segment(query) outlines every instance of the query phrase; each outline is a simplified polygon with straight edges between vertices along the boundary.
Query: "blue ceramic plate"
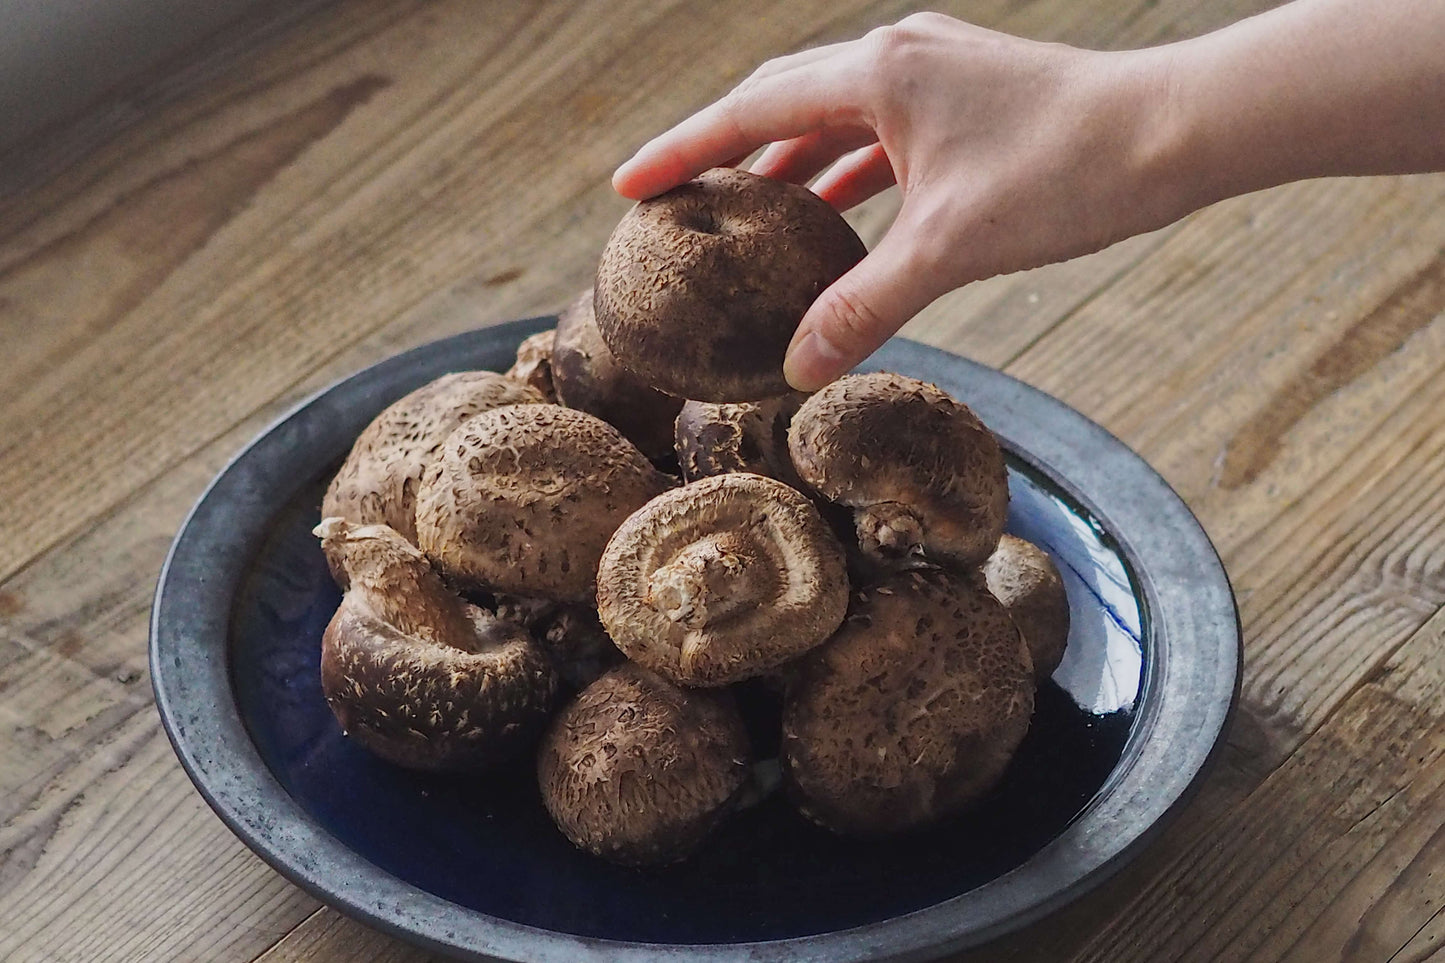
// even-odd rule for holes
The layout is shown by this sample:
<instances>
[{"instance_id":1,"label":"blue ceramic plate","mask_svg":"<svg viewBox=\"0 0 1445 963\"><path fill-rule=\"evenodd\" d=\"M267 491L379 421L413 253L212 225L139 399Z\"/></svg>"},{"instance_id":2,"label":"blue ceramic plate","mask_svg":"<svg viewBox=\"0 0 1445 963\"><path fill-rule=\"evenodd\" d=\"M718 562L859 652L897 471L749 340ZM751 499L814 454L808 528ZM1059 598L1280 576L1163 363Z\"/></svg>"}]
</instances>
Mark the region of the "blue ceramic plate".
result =
<instances>
[{"instance_id":1,"label":"blue ceramic plate","mask_svg":"<svg viewBox=\"0 0 1445 963\"><path fill-rule=\"evenodd\" d=\"M1069 594L1073 624L1064 664L1040 690L1031 730L1001 786L976 810L940 826L884 842L845 841L809 824L777 794L734 818L691 861L650 872L618 868L578 852L554 829L539 800L530 759L481 778L423 776L383 764L342 736L321 695L318 666L321 633L339 601L314 535L322 490L360 430L386 404L444 372L473 368L506 370L521 339L553 321L535 319L446 339L369 368L307 401L259 437L215 480L181 529L161 577L153 615L151 665L160 714L186 771L224 822L278 870L325 902L408 940L466 958L539 961L838 960L925 959L986 940L1046 914L1101 881L1162 825L1198 781L1237 697L1240 629L1228 581L1203 531L1167 485L1118 441L1062 404L999 373L910 341L891 341L867 365L931 380L970 405L1001 438L1010 456L1010 530L1046 548L1060 566Z\"/></svg>"}]
</instances>

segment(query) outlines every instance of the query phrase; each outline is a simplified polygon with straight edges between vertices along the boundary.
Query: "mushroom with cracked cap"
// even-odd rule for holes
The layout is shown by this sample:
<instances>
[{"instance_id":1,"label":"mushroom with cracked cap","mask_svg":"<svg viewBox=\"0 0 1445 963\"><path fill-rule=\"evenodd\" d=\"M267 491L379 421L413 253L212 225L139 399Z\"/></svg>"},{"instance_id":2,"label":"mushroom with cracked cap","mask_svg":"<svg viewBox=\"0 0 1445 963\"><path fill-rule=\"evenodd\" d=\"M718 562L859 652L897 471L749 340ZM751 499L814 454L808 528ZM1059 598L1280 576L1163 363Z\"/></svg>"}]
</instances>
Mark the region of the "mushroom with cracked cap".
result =
<instances>
[{"instance_id":1,"label":"mushroom with cracked cap","mask_svg":"<svg viewBox=\"0 0 1445 963\"><path fill-rule=\"evenodd\" d=\"M355 525L386 524L412 543L416 542L415 497L423 475L445 438L466 419L485 410L511 404L539 403L544 400L539 392L493 371L466 371L441 376L388 406L362 431L322 499L322 517L342 517ZM333 560L331 567L340 582L340 565Z\"/></svg>"},{"instance_id":2,"label":"mushroom with cracked cap","mask_svg":"<svg viewBox=\"0 0 1445 963\"><path fill-rule=\"evenodd\" d=\"M727 691L686 691L638 665L626 663L600 677L556 716L538 753L538 775L544 803L560 830L579 848L623 865L666 864L686 857L728 813L748 783L750 765L747 735L741 718Z\"/></svg>"},{"instance_id":3,"label":"mushroom with cracked cap","mask_svg":"<svg viewBox=\"0 0 1445 963\"><path fill-rule=\"evenodd\" d=\"M507 758L526 745L544 727L556 688L555 673L545 654L522 627L469 604L446 589L421 552L386 525L355 526L340 517L329 517L315 530L327 551L341 561L349 583L340 605L323 634L321 678L325 699L346 733L383 759L408 768L436 771L457 771L481 768Z\"/></svg>"},{"instance_id":4,"label":"mushroom with cracked cap","mask_svg":"<svg viewBox=\"0 0 1445 963\"><path fill-rule=\"evenodd\" d=\"M732 473L707 478L659 495L627 519L608 542L599 566L597 599L600 618L616 645L631 659L685 686L716 686L763 674L819 644L841 623L846 611L849 591L843 549L812 503L804 495L776 480L749 473Z\"/></svg>"},{"instance_id":5,"label":"mushroom with cracked cap","mask_svg":"<svg viewBox=\"0 0 1445 963\"><path fill-rule=\"evenodd\" d=\"M1005 463L997 439L967 407L933 385L898 374L876 373L846 376L812 395L793 418L788 434L792 461L804 483L824 497L853 509L859 548L869 559L885 568L931 562L967 568L982 564L994 550L1003 532L1009 499Z\"/></svg>"},{"instance_id":6,"label":"mushroom with cracked cap","mask_svg":"<svg viewBox=\"0 0 1445 963\"><path fill-rule=\"evenodd\" d=\"M601 256L595 284L595 322L615 357L659 390L684 398L720 402L751 401L788 392L782 369L785 351L802 317L819 294L866 256L866 247L839 213L805 187L728 168L716 168L656 197L638 203L618 223Z\"/></svg>"},{"instance_id":7,"label":"mushroom with cracked cap","mask_svg":"<svg viewBox=\"0 0 1445 963\"><path fill-rule=\"evenodd\" d=\"M1061 663L1067 643L1070 624L1070 608L1061 574L1048 554L1033 543L1006 533L982 569L989 590L1004 606L1019 627L1030 650L1037 678L1041 681L1050 677Z\"/></svg>"},{"instance_id":8,"label":"mushroom with cracked cap","mask_svg":"<svg viewBox=\"0 0 1445 963\"><path fill-rule=\"evenodd\" d=\"M552 404L499 407L468 420L449 436L422 483L417 500L418 545L442 574L467 588L568 601L589 601L593 596L599 558L610 535L632 512L673 484L612 426L586 413Z\"/></svg>"},{"instance_id":9,"label":"mushroom with cracked cap","mask_svg":"<svg viewBox=\"0 0 1445 963\"><path fill-rule=\"evenodd\" d=\"M989 791L998 782L1029 727L1035 687L1030 656L1017 627L976 576L931 569L899 573L859 593L845 623L833 637L794 665L784 706L782 755L785 785L803 813L819 824L842 834L879 835L920 827L962 809Z\"/></svg>"}]
</instances>

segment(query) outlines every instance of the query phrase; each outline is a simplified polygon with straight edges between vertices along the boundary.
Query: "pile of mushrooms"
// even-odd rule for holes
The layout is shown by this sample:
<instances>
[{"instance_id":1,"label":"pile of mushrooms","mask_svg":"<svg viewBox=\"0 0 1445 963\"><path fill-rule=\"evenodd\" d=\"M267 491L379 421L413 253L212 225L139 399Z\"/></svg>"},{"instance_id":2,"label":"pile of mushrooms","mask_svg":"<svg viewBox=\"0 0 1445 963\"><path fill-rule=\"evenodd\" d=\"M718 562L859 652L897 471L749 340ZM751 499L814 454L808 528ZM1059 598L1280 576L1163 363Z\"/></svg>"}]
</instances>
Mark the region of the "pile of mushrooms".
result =
<instances>
[{"instance_id":1,"label":"pile of mushrooms","mask_svg":"<svg viewBox=\"0 0 1445 963\"><path fill-rule=\"evenodd\" d=\"M784 792L807 818L842 835L874 836L916 828L965 810L996 786L1030 725L1036 683L1057 667L1068 635L1068 607L1059 573L1042 550L1003 533L1009 491L1000 444L969 409L933 385L890 372L848 376L810 396L788 391L779 374L783 349L811 300L866 253L844 220L804 188L722 169L633 208L603 251L595 287L566 308L556 329L525 340L510 371L451 373L393 403L363 432L326 493L316 534L344 597L322 640L322 681L327 701L346 733L392 764L429 771L479 770L533 751L543 801L561 832L581 849L624 865L664 864L690 855L729 814L769 791L731 688L755 678L779 696L774 725Z\"/></svg>"}]
</instances>

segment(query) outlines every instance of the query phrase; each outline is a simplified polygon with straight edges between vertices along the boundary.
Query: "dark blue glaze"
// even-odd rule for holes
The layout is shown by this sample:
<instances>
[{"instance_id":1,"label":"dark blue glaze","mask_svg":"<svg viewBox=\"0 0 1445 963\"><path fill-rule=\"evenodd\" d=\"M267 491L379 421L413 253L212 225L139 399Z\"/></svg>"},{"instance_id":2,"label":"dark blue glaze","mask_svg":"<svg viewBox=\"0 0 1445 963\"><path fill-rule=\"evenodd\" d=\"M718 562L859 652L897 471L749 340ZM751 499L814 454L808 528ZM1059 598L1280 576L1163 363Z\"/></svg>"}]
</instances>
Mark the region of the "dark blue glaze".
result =
<instances>
[{"instance_id":1,"label":"dark blue glaze","mask_svg":"<svg viewBox=\"0 0 1445 963\"><path fill-rule=\"evenodd\" d=\"M1040 688L1032 727L1002 785L974 811L926 831L878 842L840 839L806 822L777 794L731 820L693 859L671 868L643 871L618 868L577 851L554 829L538 798L530 757L479 778L423 776L382 763L342 735L321 696L318 666L321 633L340 599L310 529L317 523L324 475L277 515L236 601L231 634L231 673L242 718L265 764L302 808L339 841L389 873L437 896L491 916L558 932L650 943L731 943L813 935L884 920L958 896L1023 864L1088 807L1122 756L1141 679L1141 613L1122 559L1089 518L1019 464L1013 465L1010 529L1045 545L1064 569L1074 619L1069 654L1053 681ZM771 723L766 699L750 699L753 729L765 743Z\"/></svg>"}]
</instances>

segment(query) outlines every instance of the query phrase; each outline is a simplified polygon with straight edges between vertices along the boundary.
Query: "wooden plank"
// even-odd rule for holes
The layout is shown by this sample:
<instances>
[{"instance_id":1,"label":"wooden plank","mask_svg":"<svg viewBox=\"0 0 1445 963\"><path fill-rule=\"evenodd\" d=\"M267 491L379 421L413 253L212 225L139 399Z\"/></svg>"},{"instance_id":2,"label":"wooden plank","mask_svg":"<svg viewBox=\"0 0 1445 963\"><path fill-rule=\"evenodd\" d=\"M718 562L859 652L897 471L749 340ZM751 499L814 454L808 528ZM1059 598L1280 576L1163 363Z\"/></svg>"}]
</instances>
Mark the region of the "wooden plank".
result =
<instances>
[{"instance_id":1,"label":"wooden plank","mask_svg":"<svg viewBox=\"0 0 1445 963\"><path fill-rule=\"evenodd\" d=\"M664 102L678 115L712 97L762 58L897 18L904 5L823 4L777 16L767 4L723 13L712 7L609 6L610 32L594 29L600 11L566 5L496 4L482 24L465 3L436 5L423 16L400 16L392 6L362 3L324 10L295 33L325 38L303 57L290 42L258 49L196 104L174 103L116 147L66 173L62 186L12 200L5 213L15 232L0 245L0 302L7 314L0 390L1 486L25 494L0 506L0 578L229 426L350 342L449 285L527 271L517 238L563 276L584 279L621 206L604 185L611 166L658 125ZM1050 28L1079 43L1101 42L1117 20L1075 12ZM972 19L1012 27L1000 3L959 5ZM589 149L557 151L559 129ZM1070 289L1081 277L1077 267L1053 272ZM583 223L572 206L580 201L591 216ZM1109 256L1132 261L1131 248ZM643 45L653 58L631 55Z\"/></svg>"},{"instance_id":2,"label":"wooden plank","mask_svg":"<svg viewBox=\"0 0 1445 963\"><path fill-rule=\"evenodd\" d=\"M3 824L7 875L0 874L6 923L12 919L10 898L16 898L27 928L25 941L3 944L13 957L32 952L45 959L94 959L108 956L166 958L201 946L206 958L249 958L315 906L241 851L219 879L211 870L210 855L238 845L208 813L173 764L165 779L155 773L168 754L154 732L140 728L135 693L143 678L126 679L143 663L144 609L149 577L167 538L202 482L260 420L189 459L192 449L279 393L292 397L306 384L432 335L532 311L538 304L557 304L584 282L597 246L619 211L616 199L578 174L575 184L589 183L578 196L542 201L535 219L507 239L505 252L498 246L470 261L437 237L413 238L409 226L394 226L386 239L415 239L409 258L431 257L439 250L446 265L424 284L413 285L407 298L388 299L384 310L366 316L377 325L374 336L339 359L305 341L312 353L295 363L282 349L259 352L255 368L210 368L218 398L203 397L199 422L160 436L162 451L147 470L166 476L138 502L126 504L93 536L50 554L3 588L12 595L4 607L23 606L6 617L6 648L0 648L0 663L11 692L25 692L24 701L11 703L18 734L0 745L0 773L6 781L5 803L24 807ZM1309 682L1339 680L1337 684L1309 685L1285 713L1277 713L1263 691L1251 691L1247 732L1256 732L1265 750L1247 740L1235 752L1237 782L1213 781L1188 825L1190 835L1171 837L1159 851L1171 854L1214 826L1204 815L1224 812L1250 787L1261 756L1287 755L1302 733L1321 719L1368 674L1369 667L1409 631L1412 611L1417 625L1435 590L1426 582L1438 535L1429 525L1417 532L1411 527L1420 515L1433 517L1422 488L1409 488L1400 511L1372 535L1369 524L1412 470L1422 486L1433 477L1406 456L1411 445L1420 446L1420 437L1392 433L1386 415L1429 374L1413 364L1370 368L1317 403L1323 404L1369 381L1371 371L1380 371L1379 383L1370 388L1374 413L1346 421L1346 429L1330 442L1337 457L1312 463L1308 471L1322 492L1315 502L1264 499L1239 514L1240 527L1228 529L1231 567L1249 579L1246 607L1252 641L1259 635L1282 650L1307 652L1321 634L1343 638L1338 625L1327 625L1330 610L1353 604L1356 623L1364 623L1383 611L1392 622L1379 641L1362 647L1364 660L1341 667L1337 659ZM342 209L351 218L357 205L369 210L400 191L393 168L416 162L409 156L383 158L361 173L334 175L361 134L348 134L350 145L337 145L334 139L349 121L344 117L331 132L304 149L275 176L292 178L281 199L262 197L277 180L253 193L248 221L230 220L129 311L103 328L129 327L86 355L85 361L61 372L71 386L83 384L105 357L154 359L180 368L192 354L213 348L205 340L235 325L233 313L213 310L198 323L181 308L200 305L209 290L200 275L236 255L240 264L226 283L246 291L219 290L244 307L281 306L283 319L244 332L232 342L218 338L225 351L246 352L278 331L282 322L305 325L307 316L284 298L270 301L261 290L275 278L299 285L298 277L266 260L275 254L261 249L265 227L280 225L275 242L281 250L289 243L323 246L328 256L353 255L358 274L332 279L325 293L370 313L374 308L363 298L338 289L387 258L347 231L347 226L319 215L329 209ZM941 306L935 338L952 344L978 329L980 350L999 350L1000 361L1036 336L1002 348L1002 336L1014 332L1009 319L1028 316L1029 280L1022 276L971 288L955 307ZM1128 304L1123 330L1142 330L1151 311L1181 288L1202 301L1233 292L1219 280L1221 268L1210 268L1178 281L1179 264L1154 254L1156 243L1174 242L1173 253L1208 240L1174 231L1141 241L1141 250L1120 260L1121 272L1137 262L1139 267L1124 277L1141 283L1134 291L1171 284L1155 297ZM1175 379L1191 372L1181 359L1176 367L1149 371L1131 403L1103 414L1111 425L1122 424L1158 464L1174 450L1157 420L1128 421L1150 406L1172 404ZM1081 263L1054 271L1040 299L1045 303L1043 330L1058 317L1069 315L1079 343L1090 344L1105 329L1099 298L1078 297L1076 285L1089 274ZM1202 371L1216 378L1216 394L1228 396L1230 385L1260 410L1271 395L1235 374L1236 359L1219 348L1236 328L1294 289L1287 289L1215 323L1200 340L1213 346ZM387 952L403 952L386 941L365 942L365 931L322 916L276 948L276 954L299 953L295 958L348 958L327 952L337 947L388 946ZM254 91L215 109L270 120L280 116L309 131L335 115L336 101L305 101L281 90L273 105ZM144 470L123 477L101 459L95 470L111 469L94 502L75 511L52 530L37 524L25 532L58 541L68 532L81 531L149 478ZM151 788L182 828L123 853L105 847L107 838L138 840L157 829L133 799L114 796L132 779ZM1328 555L1309 529L1362 485L1371 498L1342 529L1353 548ZM204 111L175 127L174 142L166 146L181 166L194 144L220 146L220 136L232 123L206 124ZM85 205L126 193L121 174L104 174L117 180L35 220L40 229L99 216ZM1294 229L1307 236L1328 229L1332 224L1293 194L1294 199L1269 208L1272 198L1249 199L1246 206L1288 218L1302 206L1311 217ZM83 440L92 445L147 438L160 422L142 411L138 425L110 423L110 435L92 430ZM1281 262L1319 281L1337 262L1338 251L1304 252L1291 248ZM1346 218L1368 212L1379 197L1397 188L1374 182L1363 193L1326 194ZM1333 475L1341 459L1364 462L1352 452L1364 439L1378 441L1381 461L1374 470ZM1300 350L1309 365L1351 328L1342 324L1322 332ZM144 339L177 322L195 327L167 342L175 357L161 350L148 355ZM703 68L683 76L685 96L704 99L718 79ZM1118 905L1143 889L1148 874L1131 878L1090 906ZM1394 202L1401 223L1414 230L1429 222L1412 218L1411 211L1434 196L1424 191ZM1387 284L1411 278L1409 259L1420 253L1418 242L1380 272ZM1305 364L1281 362L1278 367L1260 366L1257 370L1270 387L1311 368ZM116 934L113 948L98 947L81 934L81 921L101 919L104 931ZM181 908L155 899L150 879L174 880ZM1069 352L1061 352L1054 365L1039 366L1043 378L1068 379ZM327 333L338 342L353 335L333 305ZM1170 474L1183 487L1200 478L1188 456ZM407 45L391 39L371 39L367 52L385 48L398 63ZM1211 213L1186 225L1189 231L1227 233ZM750 41L755 54L739 53L727 62L740 69L768 42L760 30ZM132 184L145 184L146 158L138 153L127 168ZM1230 435L1223 424L1211 424L1198 434L1217 446ZM1237 254L1243 261L1271 251L1268 245L1250 239ZM304 167L317 152L335 151L324 163L338 165L319 172ZM313 204L300 196L304 187L320 184L331 195ZM360 184L379 194L356 201L334 201ZM1380 584L1380 574L1403 557L1402 578ZM570 240L559 259L555 238L580 230L590 240ZM1192 334L1181 313L1171 323L1167 337ZM119 390L130 368L103 379L102 388ZM1322 628L1288 637L1287 625L1309 624L1313 618ZM445 138L458 129L433 119L432 137ZM1287 680L1307 670L1298 659L1281 672ZM1296 504L1299 508L1271 528L1264 521ZM316 218L304 229L292 229L287 217ZM373 100L352 108L352 118L393 87L371 93ZM1075 356L1084 363L1094 363L1106 347ZM342 45L335 55L338 61L363 56ZM1127 383L1135 377L1127 366L1110 369ZM1252 485L1267 486L1271 470L1288 477L1280 468L1268 469ZM1290 431L1308 430L1311 422L1307 411ZM452 23L445 9L427 30ZM308 247L311 268L327 260ZM1054 945L1069 946L1078 933L1066 933ZM434 39L431 33L412 32L410 42ZM315 69L345 75L346 71L332 64ZM260 369L265 363L286 369L277 375ZM157 391L162 379L154 378L141 387ZM306 81L318 90L337 90L319 81ZM1095 917L1083 932L1094 933L1101 923ZM1226 519L1226 498L1213 509ZM162 399L141 396L141 403L161 405ZM151 235L154 243L171 243L160 232ZM359 10L377 12L377 7L352 7L348 16ZM1318 388L1305 387L1303 397L1318 395ZM1257 545L1273 546L1274 552L1254 552ZM323 172L338 177L335 184L324 181ZM1341 573L1352 576L1341 582L1329 581ZM95 413L99 401L78 414ZM1256 701L1262 708L1256 721L1252 711ZM528 269L551 256L545 268ZM1437 424L1422 416L1422 429ZM1208 495L1187 491L1192 501ZM260 378L257 390L244 382ZM525 102L546 105L541 96ZM1024 6L1036 12L1050 5ZM1206 393L1192 381L1190 391ZM295 80L277 80L278 89ZM1053 334L1039 346L1049 349ZM111 161L125 168L124 157ZM452 116L436 107L436 116ZM1271 641L1276 630L1284 641ZM155 310L151 321L140 316ZM692 48L678 47L678 57Z\"/></svg>"},{"instance_id":3,"label":"wooden plank","mask_svg":"<svg viewBox=\"0 0 1445 963\"><path fill-rule=\"evenodd\" d=\"M329 908L323 908L308 918L274 947L257 959L256 963L300 963L317 960L365 960L369 963L441 963L443 958L426 952L350 919Z\"/></svg>"}]
</instances>

